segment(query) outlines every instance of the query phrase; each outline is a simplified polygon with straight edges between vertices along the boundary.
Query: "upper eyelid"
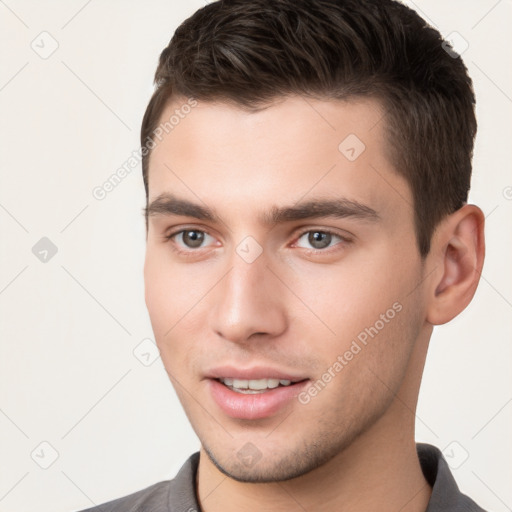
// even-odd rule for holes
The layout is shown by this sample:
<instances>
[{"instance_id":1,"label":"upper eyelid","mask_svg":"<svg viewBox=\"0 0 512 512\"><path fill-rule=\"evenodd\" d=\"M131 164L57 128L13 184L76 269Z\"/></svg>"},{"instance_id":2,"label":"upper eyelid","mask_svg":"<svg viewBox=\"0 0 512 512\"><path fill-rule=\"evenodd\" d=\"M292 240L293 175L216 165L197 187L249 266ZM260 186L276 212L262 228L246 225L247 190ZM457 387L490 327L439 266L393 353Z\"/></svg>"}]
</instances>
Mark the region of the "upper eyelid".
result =
<instances>
[{"instance_id":1,"label":"upper eyelid","mask_svg":"<svg viewBox=\"0 0 512 512\"><path fill-rule=\"evenodd\" d=\"M186 231L197 231L202 232L210 236L216 237L215 236L212 232L205 228L201 228L192 226L183 226L178 228L165 230L166 232L165 237L171 237L177 235Z\"/></svg>"},{"instance_id":2,"label":"upper eyelid","mask_svg":"<svg viewBox=\"0 0 512 512\"><path fill-rule=\"evenodd\" d=\"M217 239L218 238L214 235L203 229L191 228L183 228L176 231L170 231L168 234L164 235L164 238L169 240L174 238L179 235L188 231L196 231L204 233L204 234L213 238Z\"/></svg>"},{"instance_id":3,"label":"upper eyelid","mask_svg":"<svg viewBox=\"0 0 512 512\"><path fill-rule=\"evenodd\" d=\"M347 232L341 233L333 229L327 228L308 228L303 231L299 231L299 233L294 235L294 239L297 240L306 234L312 232L318 232L327 233L336 236L341 239L345 241L353 240L354 236Z\"/></svg>"},{"instance_id":4,"label":"upper eyelid","mask_svg":"<svg viewBox=\"0 0 512 512\"><path fill-rule=\"evenodd\" d=\"M334 229L330 228L317 228L313 227L311 228L297 228L294 232L292 236L296 237L300 237L307 233L316 231L326 233L332 234L338 236L342 238L347 238ZM174 236L186 231L199 231L209 235L210 236L215 236L208 229L192 227L193 226L187 227L186 226L175 230L170 230L166 237Z\"/></svg>"},{"instance_id":5,"label":"upper eyelid","mask_svg":"<svg viewBox=\"0 0 512 512\"><path fill-rule=\"evenodd\" d=\"M335 230L327 228L307 228L309 229L299 230L298 233L294 236L298 236L300 237L307 233L314 232L319 232L326 233L334 235L341 237L344 237L340 233Z\"/></svg>"},{"instance_id":6,"label":"upper eyelid","mask_svg":"<svg viewBox=\"0 0 512 512\"><path fill-rule=\"evenodd\" d=\"M341 241L341 243L350 243L352 240L352 238L341 234L334 231L323 229L325 230L319 229L309 229L299 234L294 237L293 247L297 247L297 243L302 237L308 233L313 232L318 232L327 233L334 236L339 238ZM319 249L311 248L313 249L301 248L306 250L313 251L327 252L338 244L328 247L324 249Z\"/></svg>"}]
</instances>

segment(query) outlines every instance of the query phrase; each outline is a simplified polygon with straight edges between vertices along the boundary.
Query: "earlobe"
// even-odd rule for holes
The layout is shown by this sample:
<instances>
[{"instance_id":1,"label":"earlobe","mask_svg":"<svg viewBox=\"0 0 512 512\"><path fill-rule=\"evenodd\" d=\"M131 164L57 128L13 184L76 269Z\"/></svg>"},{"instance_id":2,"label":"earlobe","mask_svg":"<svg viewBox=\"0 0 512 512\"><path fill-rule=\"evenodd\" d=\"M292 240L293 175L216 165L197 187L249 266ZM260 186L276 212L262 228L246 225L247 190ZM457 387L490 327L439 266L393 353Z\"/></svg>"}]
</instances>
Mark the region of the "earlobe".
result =
<instances>
[{"instance_id":1,"label":"earlobe","mask_svg":"<svg viewBox=\"0 0 512 512\"><path fill-rule=\"evenodd\" d=\"M483 266L485 249L484 234L484 214L476 205L465 205L442 222L437 231L433 243L432 252L437 260L435 264L443 270L436 274L436 279L431 289L427 317L427 321L434 325L444 324L452 319L465 309L472 299L478 284Z\"/></svg>"}]
</instances>

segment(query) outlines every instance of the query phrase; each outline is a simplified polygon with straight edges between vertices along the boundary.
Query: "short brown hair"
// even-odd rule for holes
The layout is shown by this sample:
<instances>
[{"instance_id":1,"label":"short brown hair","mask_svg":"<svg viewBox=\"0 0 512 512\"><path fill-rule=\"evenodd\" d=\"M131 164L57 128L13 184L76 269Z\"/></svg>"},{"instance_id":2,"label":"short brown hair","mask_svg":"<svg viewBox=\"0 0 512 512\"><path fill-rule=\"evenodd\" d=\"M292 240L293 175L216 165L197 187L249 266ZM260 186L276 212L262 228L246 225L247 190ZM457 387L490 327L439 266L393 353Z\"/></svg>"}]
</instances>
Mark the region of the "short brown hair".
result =
<instances>
[{"instance_id":1,"label":"short brown hair","mask_svg":"<svg viewBox=\"0 0 512 512\"><path fill-rule=\"evenodd\" d=\"M156 88L142 121L141 142L143 146L156 128L164 109L171 97L180 96L198 99L227 101L250 110L257 110L271 103L276 97L295 94L328 100L370 96L378 98L383 105L391 159L398 173L406 179L412 189L417 242L422 257L429 253L431 237L437 224L447 215L458 209L466 202L470 185L472 152L476 128L474 91L465 65L441 35L412 10L394 0L221 0L202 7L179 26L169 44L161 54L155 77ZM148 167L150 156L148 151L142 160L143 178L148 199Z\"/></svg>"}]
</instances>

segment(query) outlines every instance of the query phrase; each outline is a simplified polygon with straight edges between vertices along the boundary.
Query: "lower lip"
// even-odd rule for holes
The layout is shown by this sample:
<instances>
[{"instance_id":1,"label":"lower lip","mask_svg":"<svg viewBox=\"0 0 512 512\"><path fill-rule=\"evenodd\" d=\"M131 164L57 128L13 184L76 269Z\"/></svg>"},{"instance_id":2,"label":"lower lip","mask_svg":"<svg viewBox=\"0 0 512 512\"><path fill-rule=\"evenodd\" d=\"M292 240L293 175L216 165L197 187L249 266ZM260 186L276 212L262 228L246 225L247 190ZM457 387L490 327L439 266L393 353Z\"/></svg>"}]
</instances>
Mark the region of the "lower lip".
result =
<instances>
[{"instance_id":1,"label":"lower lip","mask_svg":"<svg viewBox=\"0 0 512 512\"><path fill-rule=\"evenodd\" d=\"M240 393L233 391L219 381L214 379L209 379L210 389L213 398L216 403L225 414L233 418L252 420L265 418L274 415L295 398L306 385L310 381L306 380L287 386L280 386L261 393L249 394Z\"/></svg>"}]
</instances>

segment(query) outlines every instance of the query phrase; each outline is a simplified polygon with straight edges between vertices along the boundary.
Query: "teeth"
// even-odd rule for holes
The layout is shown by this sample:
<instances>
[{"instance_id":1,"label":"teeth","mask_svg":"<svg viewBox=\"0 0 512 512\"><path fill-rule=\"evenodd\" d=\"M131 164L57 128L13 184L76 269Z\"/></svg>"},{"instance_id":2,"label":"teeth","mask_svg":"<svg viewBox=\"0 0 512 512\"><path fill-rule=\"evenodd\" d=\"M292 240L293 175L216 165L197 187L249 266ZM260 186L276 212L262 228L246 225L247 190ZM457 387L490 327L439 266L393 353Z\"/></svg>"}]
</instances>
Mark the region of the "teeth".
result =
<instances>
[{"instance_id":1,"label":"teeth","mask_svg":"<svg viewBox=\"0 0 512 512\"><path fill-rule=\"evenodd\" d=\"M270 388L271 389L279 386L279 381L276 379L261 379L257 380L249 380L248 386L250 388L248 389L259 390Z\"/></svg>"},{"instance_id":2,"label":"teeth","mask_svg":"<svg viewBox=\"0 0 512 512\"><path fill-rule=\"evenodd\" d=\"M249 380L229 378L221 378L219 380L229 387L233 388L238 391L239 390L245 390L260 391L268 389L273 389L279 386L280 384L284 386L289 386L292 381L283 379L282 380L270 378L271 379L259 379Z\"/></svg>"},{"instance_id":3,"label":"teeth","mask_svg":"<svg viewBox=\"0 0 512 512\"><path fill-rule=\"evenodd\" d=\"M232 386L236 388L242 389L246 389L250 386L248 386L249 381L247 380L233 379L233 383Z\"/></svg>"}]
</instances>

